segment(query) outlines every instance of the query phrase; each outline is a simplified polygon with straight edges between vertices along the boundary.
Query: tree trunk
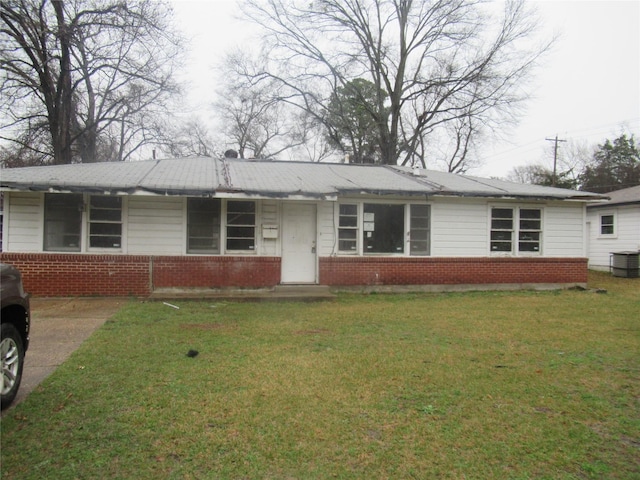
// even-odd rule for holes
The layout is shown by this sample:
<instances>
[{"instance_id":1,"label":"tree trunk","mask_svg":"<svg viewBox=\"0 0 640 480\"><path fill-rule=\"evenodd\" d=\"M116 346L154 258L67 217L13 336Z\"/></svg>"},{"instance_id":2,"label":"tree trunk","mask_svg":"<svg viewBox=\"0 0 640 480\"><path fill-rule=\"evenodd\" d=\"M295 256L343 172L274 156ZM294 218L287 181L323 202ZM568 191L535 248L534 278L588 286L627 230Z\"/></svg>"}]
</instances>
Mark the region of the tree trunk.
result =
<instances>
[{"instance_id":1,"label":"tree trunk","mask_svg":"<svg viewBox=\"0 0 640 480\"><path fill-rule=\"evenodd\" d=\"M53 0L52 4L55 9L59 33L60 50L58 86L57 93L55 100L55 113L56 121L52 123L52 137L54 153L54 164L68 164L72 163L71 135L72 103L71 60L70 50L71 38L71 34L70 29L65 20L63 0ZM53 129L55 123L55 131Z\"/></svg>"}]
</instances>

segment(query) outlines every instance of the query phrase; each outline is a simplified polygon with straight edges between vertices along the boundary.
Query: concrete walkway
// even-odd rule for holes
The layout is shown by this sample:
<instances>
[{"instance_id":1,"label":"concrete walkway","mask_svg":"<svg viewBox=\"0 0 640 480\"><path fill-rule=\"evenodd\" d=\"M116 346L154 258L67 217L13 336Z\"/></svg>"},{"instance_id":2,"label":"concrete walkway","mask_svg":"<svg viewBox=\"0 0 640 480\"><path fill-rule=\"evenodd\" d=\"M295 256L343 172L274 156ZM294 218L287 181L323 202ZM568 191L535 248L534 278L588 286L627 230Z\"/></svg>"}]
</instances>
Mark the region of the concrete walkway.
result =
<instances>
[{"instance_id":1,"label":"concrete walkway","mask_svg":"<svg viewBox=\"0 0 640 480\"><path fill-rule=\"evenodd\" d=\"M3 415L23 400L47 377L60 365L100 326L109 318L115 314L128 300L116 298L31 298L31 323L30 344L25 359L22 382L16 398L12 406L3 411Z\"/></svg>"}]
</instances>

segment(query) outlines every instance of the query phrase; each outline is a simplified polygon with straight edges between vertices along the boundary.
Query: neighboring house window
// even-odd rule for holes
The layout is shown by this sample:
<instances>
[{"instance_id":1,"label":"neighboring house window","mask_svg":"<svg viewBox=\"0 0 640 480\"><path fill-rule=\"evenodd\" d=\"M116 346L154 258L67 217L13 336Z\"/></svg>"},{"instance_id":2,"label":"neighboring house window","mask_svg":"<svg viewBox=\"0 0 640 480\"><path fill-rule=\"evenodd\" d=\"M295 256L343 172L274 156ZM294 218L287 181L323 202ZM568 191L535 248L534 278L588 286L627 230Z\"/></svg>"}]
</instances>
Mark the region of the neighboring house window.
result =
<instances>
[{"instance_id":1,"label":"neighboring house window","mask_svg":"<svg viewBox=\"0 0 640 480\"><path fill-rule=\"evenodd\" d=\"M430 236L430 205L422 205L412 204L410 207L410 255L429 255L430 251L430 246L429 242Z\"/></svg>"},{"instance_id":2,"label":"neighboring house window","mask_svg":"<svg viewBox=\"0 0 640 480\"><path fill-rule=\"evenodd\" d=\"M346 252L357 253L358 224L358 206L355 204L340 204L339 209L338 246L338 250L342 252Z\"/></svg>"},{"instance_id":3,"label":"neighboring house window","mask_svg":"<svg viewBox=\"0 0 640 480\"><path fill-rule=\"evenodd\" d=\"M542 210L531 208L509 208L495 207L491 209L491 219L490 248L492 253L512 253L514 250L514 239L517 239L517 252L525 254L530 253L539 253L541 249L542 223Z\"/></svg>"},{"instance_id":4,"label":"neighboring house window","mask_svg":"<svg viewBox=\"0 0 640 480\"><path fill-rule=\"evenodd\" d=\"M615 219L614 215L610 214L611 215L600 215L600 235L614 235L615 229L614 223Z\"/></svg>"},{"instance_id":5,"label":"neighboring house window","mask_svg":"<svg viewBox=\"0 0 640 480\"><path fill-rule=\"evenodd\" d=\"M83 202L83 194L45 194L44 225L44 251L80 251L81 247L80 241L81 237Z\"/></svg>"},{"instance_id":6,"label":"neighboring house window","mask_svg":"<svg viewBox=\"0 0 640 480\"><path fill-rule=\"evenodd\" d=\"M376 253L404 253L404 214L405 206L401 204L369 204L365 203L363 210L363 248L365 254Z\"/></svg>"},{"instance_id":7,"label":"neighboring house window","mask_svg":"<svg viewBox=\"0 0 640 480\"><path fill-rule=\"evenodd\" d=\"M187 203L187 222L188 226L187 243L187 253L212 254L216 254L220 252L220 247L221 201L218 199L202 198L188 198Z\"/></svg>"},{"instance_id":8,"label":"neighboring house window","mask_svg":"<svg viewBox=\"0 0 640 480\"><path fill-rule=\"evenodd\" d=\"M254 201L227 201L226 228L226 250L234 250L243 251L255 249L255 231L256 205Z\"/></svg>"},{"instance_id":9,"label":"neighboring house window","mask_svg":"<svg viewBox=\"0 0 640 480\"><path fill-rule=\"evenodd\" d=\"M121 248L122 243L122 197L112 196L91 196L89 204L89 248Z\"/></svg>"}]
</instances>

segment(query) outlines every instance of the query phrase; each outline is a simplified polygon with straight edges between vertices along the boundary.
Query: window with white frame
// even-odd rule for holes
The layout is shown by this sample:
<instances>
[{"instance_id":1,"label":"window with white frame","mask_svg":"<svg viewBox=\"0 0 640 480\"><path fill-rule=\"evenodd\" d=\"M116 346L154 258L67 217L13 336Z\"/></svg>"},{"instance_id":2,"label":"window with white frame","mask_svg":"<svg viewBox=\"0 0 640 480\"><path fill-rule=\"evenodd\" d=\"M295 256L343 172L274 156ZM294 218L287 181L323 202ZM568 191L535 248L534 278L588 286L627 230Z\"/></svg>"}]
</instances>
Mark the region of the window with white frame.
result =
<instances>
[{"instance_id":1,"label":"window with white frame","mask_svg":"<svg viewBox=\"0 0 640 480\"><path fill-rule=\"evenodd\" d=\"M243 201L227 200L226 225L226 250L235 251L251 251L255 250L256 212L256 202L252 201Z\"/></svg>"},{"instance_id":2,"label":"window with white frame","mask_svg":"<svg viewBox=\"0 0 640 480\"><path fill-rule=\"evenodd\" d=\"M518 252L540 252L542 226L541 221L541 209L521 208L519 213Z\"/></svg>"},{"instance_id":3,"label":"window with white frame","mask_svg":"<svg viewBox=\"0 0 640 480\"><path fill-rule=\"evenodd\" d=\"M339 206L338 225L338 249L340 253L362 254L366 255L393 254L430 255L430 205L394 203L346 203ZM407 227L409 235L408 252L405 248Z\"/></svg>"},{"instance_id":4,"label":"window with white frame","mask_svg":"<svg viewBox=\"0 0 640 480\"><path fill-rule=\"evenodd\" d=\"M514 209L510 208L491 208L491 223L490 244L491 252L511 252L513 248L512 246L514 230Z\"/></svg>"},{"instance_id":5,"label":"window with white frame","mask_svg":"<svg viewBox=\"0 0 640 480\"><path fill-rule=\"evenodd\" d=\"M82 194L45 194L44 203L44 241L43 250L50 251L77 252L81 250L81 241L83 208L84 203Z\"/></svg>"},{"instance_id":6,"label":"window with white frame","mask_svg":"<svg viewBox=\"0 0 640 480\"><path fill-rule=\"evenodd\" d=\"M122 197L112 196L91 196L89 202L89 248L117 249L121 248L122 240Z\"/></svg>"},{"instance_id":7,"label":"window with white frame","mask_svg":"<svg viewBox=\"0 0 640 480\"><path fill-rule=\"evenodd\" d=\"M604 235L613 236L615 233L615 215L611 214L600 215L600 235Z\"/></svg>"},{"instance_id":8,"label":"window with white frame","mask_svg":"<svg viewBox=\"0 0 640 480\"><path fill-rule=\"evenodd\" d=\"M187 253L204 254L219 254L220 248L221 199L203 198L187 198Z\"/></svg>"},{"instance_id":9,"label":"window with white frame","mask_svg":"<svg viewBox=\"0 0 640 480\"><path fill-rule=\"evenodd\" d=\"M430 251L430 206L426 205L410 204L410 255L429 255Z\"/></svg>"},{"instance_id":10,"label":"window with white frame","mask_svg":"<svg viewBox=\"0 0 640 480\"><path fill-rule=\"evenodd\" d=\"M492 253L517 253L528 254L539 253L541 249L542 227L542 210L538 208L516 208L492 207L491 213L490 249Z\"/></svg>"},{"instance_id":11,"label":"window with white frame","mask_svg":"<svg viewBox=\"0 0 640 480\"><path fill-rule=\"evenodd\" d=\"M404 214L405 206L402 204L388 204L366 203L363 206L363 249L365 254L398 253L404 253Z\"/></svg>"},{"instance_id":12,"label":"window with white frame","mask_svg":"<svg viewBox=\"0 0 640 480\"><path fill-rule=\"evenodd\" d=\"M358 247L358 204L340 204L339 209L338 243L338 250L341 252L357 253Z\"/></svg>"}]
</instances>

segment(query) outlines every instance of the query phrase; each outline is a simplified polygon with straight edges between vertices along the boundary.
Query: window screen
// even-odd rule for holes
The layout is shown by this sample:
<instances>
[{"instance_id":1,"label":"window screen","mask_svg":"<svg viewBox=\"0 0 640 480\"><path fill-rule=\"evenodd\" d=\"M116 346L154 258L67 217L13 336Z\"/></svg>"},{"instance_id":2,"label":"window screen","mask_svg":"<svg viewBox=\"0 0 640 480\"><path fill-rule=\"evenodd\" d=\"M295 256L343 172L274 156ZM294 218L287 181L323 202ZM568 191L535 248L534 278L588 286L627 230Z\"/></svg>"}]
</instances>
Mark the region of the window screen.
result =
<instances>
[{"instance_id":1,"label":"window screen","mask_svg":"<svg viewBox=\"0 0 640 480\"><path fill-rule=\"evenodd\" d=\"M188 198L187 203L187 223L188 227L187 242L187 253L211 254L215 254L219 253L220 247L220 226L221 220L220 216L221 206L221 201L218 199L202 198Z\"/></svg>"},{"instance_id":2,"label":"window screen","mask_svg":"<svg viewBox=\"0 0 640 480\"><path fill-rule=\"evenodd\" d=\"M44 229L44 251L80 251L81 247L80 243L83 205L83 198L82 194L45 194Z\"/></svg>"},{"instance_id":3,"label":"window screen","mask_svg":"<svg viewBox=\"0 0 640 480\"><path fill-rule=\"evenodd\" d=\"M512 252L512 246L514 223L513 215L514 213L513 209L507 208L491 208L491 232L490 247L492 252Z\"/></svg>"},{"instance_id":4,"label":"window screen","mask_svg":"<svg viewBox=\"0 0 640 480\"><path fill-rule=\"evenodd\" d=\"M338 246L339 251L357 253L358 225L358 209L356 204L341 204L339 208Z\"/></svg>"},{"instance_id":5,"label":"window screen","mask_svg":"<svg viewBox=\"0 0 640 480\"><path fill-rule=\"evenodd\" d=\"M601 235L614 235L614 215L602 215L600 218L600 224L601 222L600 231Z\"/></svg>"},{"instance_id":6,"label":"window screen","mask_svg":"<svg viewBox=\"0 0 640 480\"><path fill-rule=\"evenodd\" d=\"M364 204L363 215L363 243L364 253L404 253L404 205L380 204Z\"/></svg>"},{"instance_id":7,"label":"window screen","mask_svg":"<svg viewBox=\"0 0 640 480\"><path fill-rule=\"evenodd\" d=\"M429 239L430 237L430 205L420 205L412 204L410 207L410 255L429 255L430 251Z\"/></svg>"},{"instance_id":8,"label":"window screen","mask_svg":"<svg viewBox=\"0 0 640 480\"><path fill-rule=\"evenodd\" d=\"M122 197L100 196L90 196L89 226L89 246L92 248L121 248L122 230Z\"/></svg>"},{"instance_id":9,"label":"window screen","mask_svg":"<svg viewBox=\"0 0 640 480\"><path fill-rule=\"evenodd\" d=\"M227 201L226 230L227 234L226 243L226 250L255 250L255 202L251 201Z\"/></svg>"},{"instance_id":10,"label":"window screen","mask_svg":"<svg viewBox=\"0 0 640 480\"><path fill-rule=\"evenodd\" d=\"M518 248L519 252L540 252L541 230L541 209L524 209L524 208L519 211L520 216L519 221Z\"/></svg>"}]
</instances>

